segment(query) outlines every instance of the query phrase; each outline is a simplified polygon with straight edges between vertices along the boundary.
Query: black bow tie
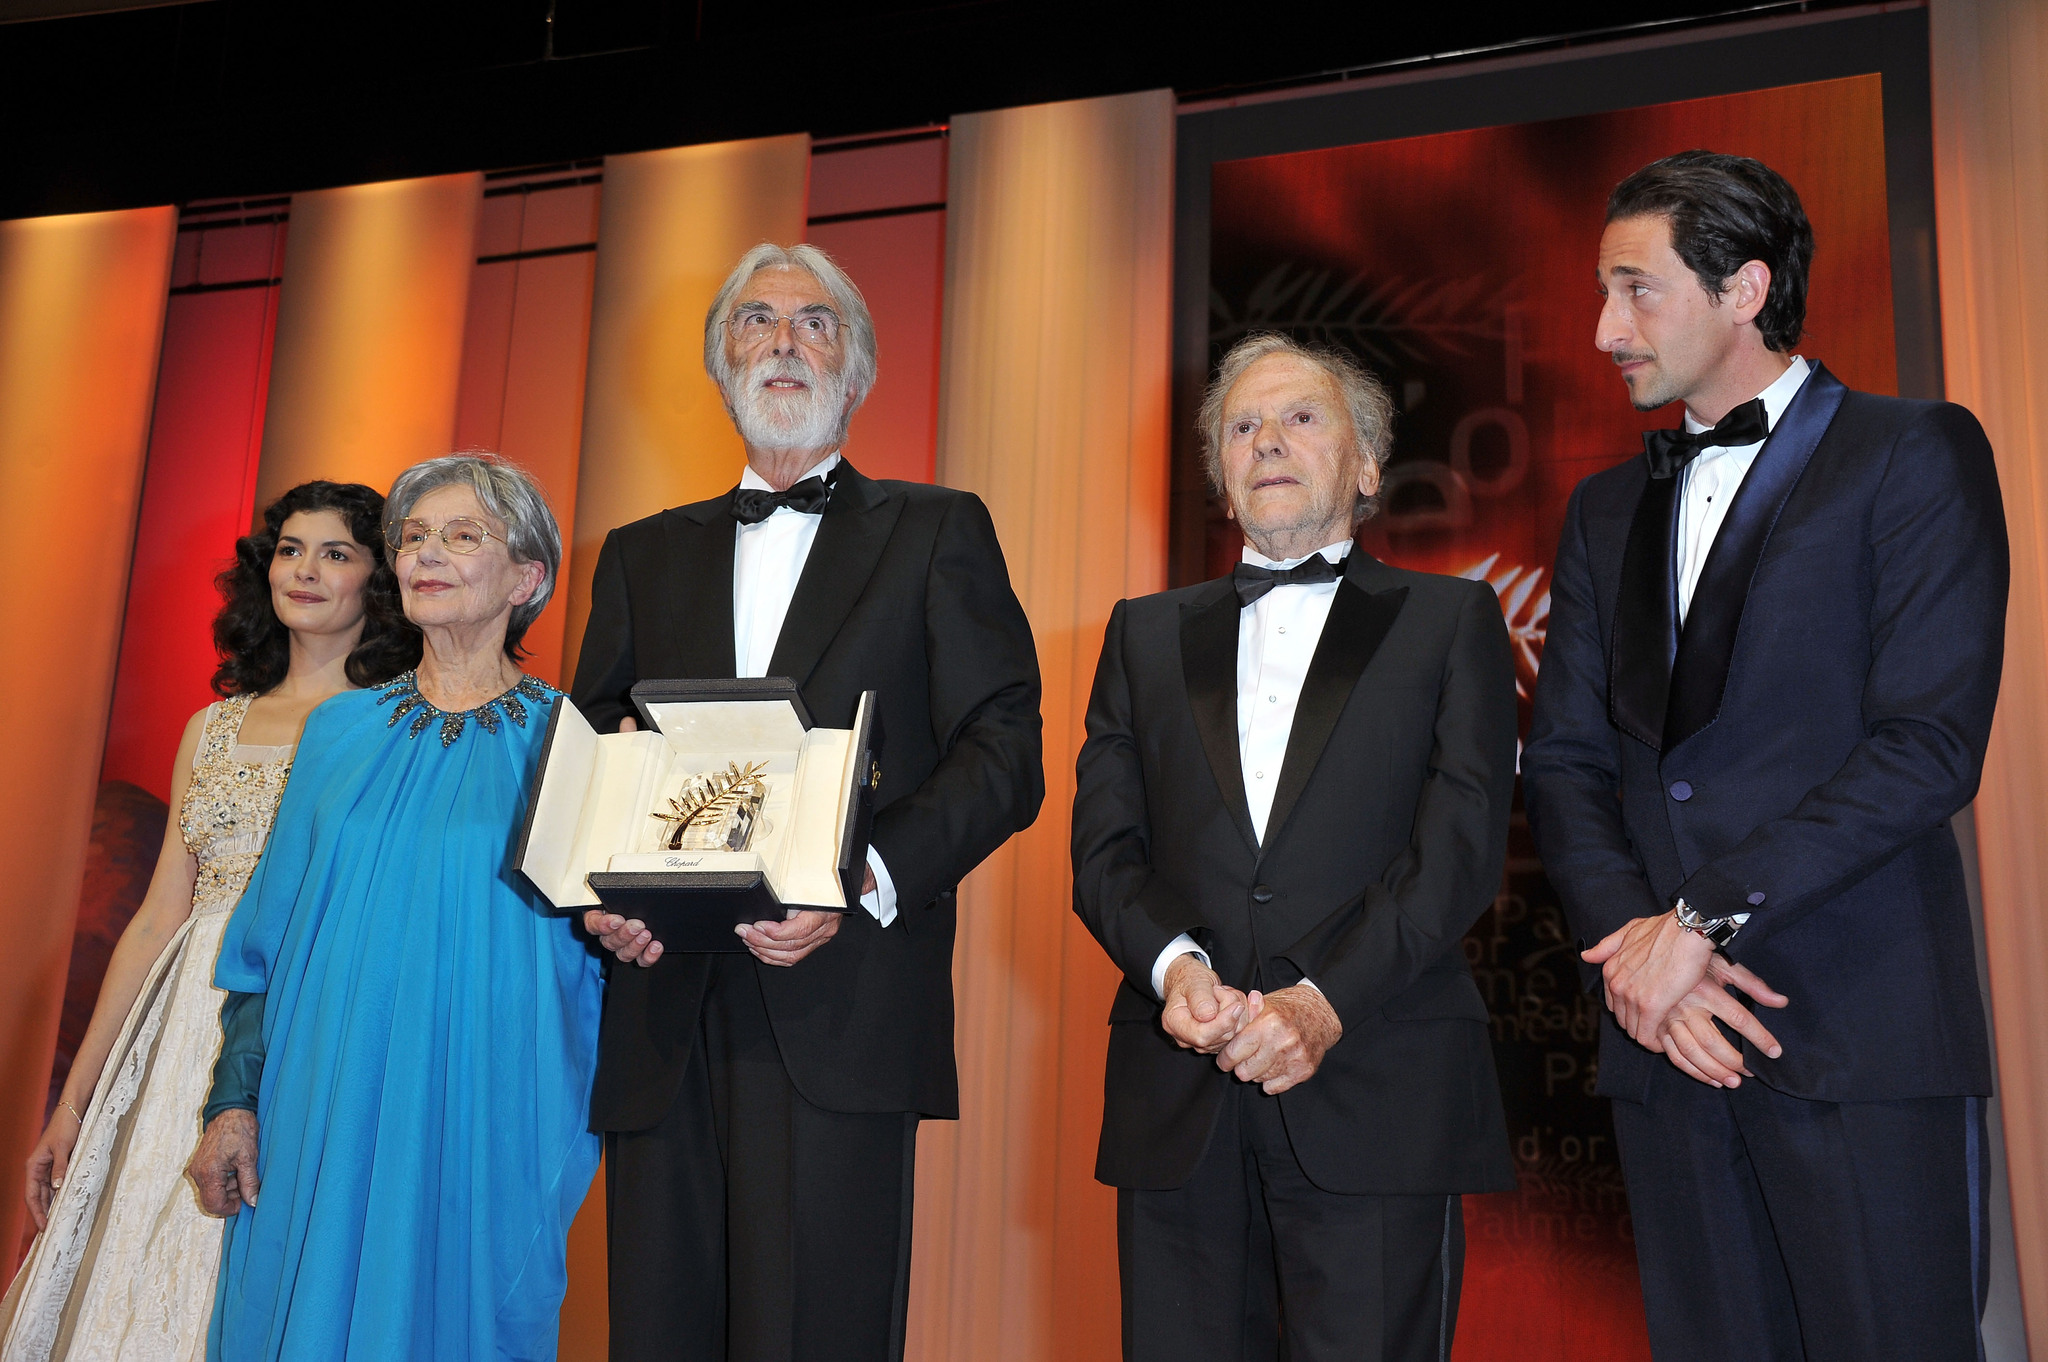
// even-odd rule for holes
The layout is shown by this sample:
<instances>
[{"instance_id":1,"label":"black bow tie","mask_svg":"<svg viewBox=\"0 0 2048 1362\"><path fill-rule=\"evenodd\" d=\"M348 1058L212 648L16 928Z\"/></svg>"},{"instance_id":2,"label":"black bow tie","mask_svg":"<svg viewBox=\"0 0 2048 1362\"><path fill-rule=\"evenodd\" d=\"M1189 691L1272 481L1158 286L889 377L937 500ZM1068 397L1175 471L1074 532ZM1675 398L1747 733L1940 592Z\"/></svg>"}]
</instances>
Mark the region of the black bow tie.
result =
<instances>
[{"instance_id":1,"label":"black bow tie","mask_svg":"<svg viewBox=\"0 0 2048 1362\"><path fill-rule=\"evenodd\" d=\"M1279 569L1260 567L1247 562L1237 563L1232 574L1233 585L1242 606L1249 606L1278 586L1335 582L1341 574L1341 566L1318 553L1291 568Z\"/></svg>"},{"instance_id":2,"label":"black bow tie","mask_svg":"<svg viewBox=\"0 0 2048 1362\"><path fill-rule=\"evenodd\" d=\"M1651 479L1671 478L1703 449L1712 446L1738 447L1762 442L1769 434L1769 418L1764 400L1760 397L1736 407L1712 428L1695 434L1681 428L1645 432L1643 438Z\"/></svg>"},{"instance_id":3,"label":"black bow tie","mask_svg":"<svg viewBox=\"0 0 2048 1362\"><path fill-rule=\"evenodd\" d=\"M814 476L802 480L782 492L741 486L731 493L730 512L737 522L749 525L761 522L773 514L776 509L786 507L800 513L811 514L823 513L828 503L832 489L826 477Z\"/></svg>"}]
</instances>

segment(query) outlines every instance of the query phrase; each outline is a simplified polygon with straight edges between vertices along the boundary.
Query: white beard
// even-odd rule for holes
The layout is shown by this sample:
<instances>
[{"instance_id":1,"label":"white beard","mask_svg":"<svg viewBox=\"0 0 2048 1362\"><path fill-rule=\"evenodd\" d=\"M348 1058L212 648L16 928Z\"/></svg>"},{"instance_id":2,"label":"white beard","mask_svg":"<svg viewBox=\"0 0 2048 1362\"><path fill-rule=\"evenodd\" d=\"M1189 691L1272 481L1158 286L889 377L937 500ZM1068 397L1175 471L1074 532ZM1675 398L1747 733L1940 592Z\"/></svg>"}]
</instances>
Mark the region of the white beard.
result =
<instances>
[{"instance_id":1,"label":"white beard","mask_svg":"<svg viewBox=\"0 0 2048 1362\"><path fill-rule=\"evenodd\" d=\"M744 441L753 446L766 449L822 449L838 443L843 436L841 415L845 408L846 388L843 375L835 369L817 373L796 356L763 358L749 366L739 379L740 392L732 403L734 421ZM806 387L794 391L767 388L768 380L785 377L803 382Z\"/></svg>"}]
</instances>

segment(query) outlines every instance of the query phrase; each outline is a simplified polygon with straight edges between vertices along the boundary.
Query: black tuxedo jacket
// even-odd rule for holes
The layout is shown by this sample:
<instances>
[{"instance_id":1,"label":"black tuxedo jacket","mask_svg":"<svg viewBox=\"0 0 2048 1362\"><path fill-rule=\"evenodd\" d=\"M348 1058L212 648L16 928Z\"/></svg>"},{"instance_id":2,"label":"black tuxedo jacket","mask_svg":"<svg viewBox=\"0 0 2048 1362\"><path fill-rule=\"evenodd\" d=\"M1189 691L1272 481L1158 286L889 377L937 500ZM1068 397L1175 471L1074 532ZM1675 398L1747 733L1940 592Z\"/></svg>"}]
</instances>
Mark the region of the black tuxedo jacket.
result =
<instances>
[{"instance_id":1,"label":"black tuxedo jacket","mask_svg":"<svg viewBox=\"0 0 2048 1362\"><path fill-rule=\"evenodd\" d=\"M1166 1036L1150 977L1159 953L1182 931L1198 940L1227 984L1273 991L1310 977L1336 1009L1344 1031L1313 1078L1278 1098L1297 1161L1318 1187L1340 1193L1421 1194L1492 1190L1514 1186L1484 1004L1468 971L1461 938L1499 890L1514 774L1516 711L1512 655L1496 596L1485 584L1399 570L1353 550L1299 698L1263 846L1255 839L1243 787L1236 714L1240 606L1228 578L1118 604L1107 628L1078 765L1073 834L1076 910L1126 977L1113 999L1097 1178L1118 1187L1161 1189L1183 1185L1202 1157L1223 1101L1238 1080Z\"/></svg>"},{"instance_id":2,"label":"black tuxedo jacket","mask_svg":"<svg viewBox=\"0 0 2048 1362\"><path fill-rule=\"evenodd\" d=\"M816 723L850 726L862 691L876 690L885 732L872 838L897 888L899 915L887 930L856 906L832 940L794 967L755 966L786 1067L799 1093L826 1110L957 1116L951 976L956 884L1010 836L1033 821L1043 797L1039 675L1031 629L1016 598L987 508L972 494L921 484L870 480L843 462L779 636L768 674L795 679ZM632 712L628 692L639 678L731 678L736 672L732 611L736 527L726 494L626 525L608 535L597 563L573 699L601 733ZM593 1130L645 1130L668 1114L693 1044L711 957L675 952L651 967L611 971L592 1106Z\"/></svg>"},{"instance_id":3,"label":"black tuxedo jacket","mask_svg":"<svg viewBox=\"0 0 2048 1362\"><path fill-rule=\"evenodd\" d=\"M1573 492L1557 557L1551 611L1524 768L1526 803L1540 853L1583 946L1683 896L1706 915L1754 914L1726 951L1792 1000L1783 1011L1756 1008L1785 1049L1775 1062L1743 1043L1748 1068L1768 1085L1803 1099L1854 1101L1990 1093L1989 1059L1962 865L1949 820L1976 792L2000 675L2008 569L2005 527L1992 453L1977 421L1960 406L1855 393L1816 365L1751 466L1710 549L1682 631L1677 628L1672 542L1679 479L1651 480L1643 457L1587 478ZM1634 1044L1607 1016L1597 1090L1641 1101L1653 1067L1669 1061Z\"/></svg>"}]
</instances>

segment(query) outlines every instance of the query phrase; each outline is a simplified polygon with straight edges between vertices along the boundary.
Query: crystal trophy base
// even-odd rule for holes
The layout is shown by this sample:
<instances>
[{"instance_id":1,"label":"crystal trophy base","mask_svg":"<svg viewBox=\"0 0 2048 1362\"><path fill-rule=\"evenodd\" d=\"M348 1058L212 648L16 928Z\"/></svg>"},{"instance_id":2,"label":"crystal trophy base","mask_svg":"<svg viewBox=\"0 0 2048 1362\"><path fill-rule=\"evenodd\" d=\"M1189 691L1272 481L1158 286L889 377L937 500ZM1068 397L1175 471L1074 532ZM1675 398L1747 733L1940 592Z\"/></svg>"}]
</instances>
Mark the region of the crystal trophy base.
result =
<instances>
[{"instance_id":1,"label":"crystal trophy base","mask_svg":"<svg viewBox=\"0 0 2048 1362\"><path fill-rule=\"evenodd\" d=\"M729 762L724 770L686 776L678 794L667 801L667 811L657 809L650 816L663 823L666 835L660 846L671 851L737 852L749 849L769 789L761 776L769 763L759 760L742 767L736 762Z\"/></svg>"}]
</instances>

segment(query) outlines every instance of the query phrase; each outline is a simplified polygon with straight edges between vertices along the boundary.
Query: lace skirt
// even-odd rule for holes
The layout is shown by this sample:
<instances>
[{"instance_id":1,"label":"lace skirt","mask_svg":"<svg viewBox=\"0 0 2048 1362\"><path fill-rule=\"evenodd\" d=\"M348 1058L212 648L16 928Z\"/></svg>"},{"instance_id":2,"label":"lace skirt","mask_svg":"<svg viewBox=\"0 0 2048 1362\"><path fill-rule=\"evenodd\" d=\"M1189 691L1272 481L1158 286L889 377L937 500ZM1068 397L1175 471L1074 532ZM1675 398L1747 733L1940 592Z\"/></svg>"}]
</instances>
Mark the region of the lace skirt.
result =
<instances>
[{"instance_id":1,"label":"lace skirt","mask_svg":"<svg viewBox=\"0 0 2048 1362\"><path fill-rule=\"evenodd\" d=\"M64 1182L53 1201L48 1227L37 1239L0 1308L0 1362L202 1362L204 1358L223 1237L223 1222L202 1212L185 1170L202 1130L201 1112L221 1044L219 1010L224 994L211 981L229 912L196 912L176 932L146 979L93 1094Z\"/></svg>"}]
</instances>

